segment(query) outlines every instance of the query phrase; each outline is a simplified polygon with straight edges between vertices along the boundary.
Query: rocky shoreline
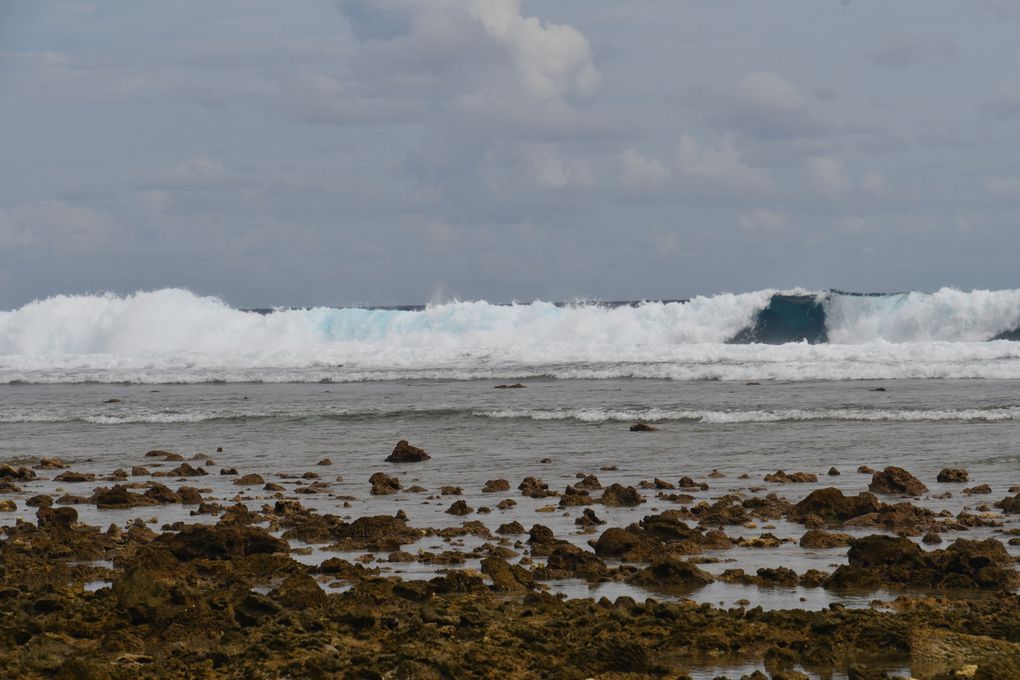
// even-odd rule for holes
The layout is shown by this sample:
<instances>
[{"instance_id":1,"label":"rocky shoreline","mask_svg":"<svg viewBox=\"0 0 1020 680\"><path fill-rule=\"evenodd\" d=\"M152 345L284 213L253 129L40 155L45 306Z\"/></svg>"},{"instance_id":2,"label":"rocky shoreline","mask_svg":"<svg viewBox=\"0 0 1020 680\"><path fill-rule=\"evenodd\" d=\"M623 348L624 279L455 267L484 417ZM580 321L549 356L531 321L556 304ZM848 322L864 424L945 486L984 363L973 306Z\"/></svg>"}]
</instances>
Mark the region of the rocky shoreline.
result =
<instances>
[{"instance_id":1,"label":"rocky shoreline","mask_svg":"<svg viewBox=\"0 0 1020 680\"><path fill-rule=\"evenodd\" d=\"M902 468L862 469L869 487L852 496L830 486L799 494L798 485L819 480L812 471L768 474L769 493L735 492L695 498L723 475L714 470L699 478L654 478L632 486L609 482L613 469L579 472L576 481L559 491L537 477L489 480L480 491L493 502L472 507L454 480L434 491L401 481L399 471L427 464L430 454L401 440L387 461L395 464L359 482L367 495L425 494L460 522L438 528L421 524L403 508L393 514L359 514L351 509L359 499L334 492L330 460L268 480L263 474L217 467L211 458L156 450L111 473L79 472L56 458L0 467L0 509L10 512L33 508L35 516L6 525L0 543L0 671L5 677L106 679L144 677L243 678L679 678L733 659L761 666L751 677L789 679L845 673L851 678L883 678L889 670L910 668L915 678L1020 678L1020 573L1008 548L1020 544L1020 530L1010 527L1020 510L1020 488L971 512L937 512L912 502L929 488ZM801 609L792 593L789 608L767 610L749 601L727 608L689 599L702 588L719 583L764 588L895 594L861 609L834 603L813 611ZM787 566L706 570L733 549L767 549L793 541L804 550L837 550L845 557L834 569L797 571ZM576 534L570 541L539 520L495 521L523 497L548 503L534 511L573 517ZM624 586L643 596L567 598L549 585L561 582ZM95 527L82 519L139 507L152 511L149 518ZM982 496L981 484L969 488L966 470L945 469L936 481L961 485L961 494ZM427 571L420 579L392 572L390 566L415 564ZM778 522L801 528L799 536L778 536L768 529ZM606 521L604 510L630 508L626 524ZM170 507L192 521L160 521ZM325 499L335 513L311 507L310 498ZM998 537L966 538L976 528L996 532ZM424 539L442 541L440 552L421 547Z\"/></svg>"}]
</instances>

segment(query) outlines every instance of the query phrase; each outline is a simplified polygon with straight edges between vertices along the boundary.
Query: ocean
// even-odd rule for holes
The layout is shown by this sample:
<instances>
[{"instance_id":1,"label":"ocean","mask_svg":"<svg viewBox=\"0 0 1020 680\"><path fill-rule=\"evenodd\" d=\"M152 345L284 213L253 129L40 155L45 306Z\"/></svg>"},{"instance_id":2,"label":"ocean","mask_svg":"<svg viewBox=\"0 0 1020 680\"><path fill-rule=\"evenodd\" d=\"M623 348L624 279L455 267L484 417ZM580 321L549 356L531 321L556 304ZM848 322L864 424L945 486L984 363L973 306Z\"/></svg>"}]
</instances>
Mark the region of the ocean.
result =
<instances>
[{"instance_id":1,"label":"ocean","mask_svg":"<svg viewBox=\"0 0 1020 680\"><path fill-rule=\"evenodd\" d=\"M302 497L302 504L347 517L406 511L412 526L445 527L476 518L493 530L502 522L540 523L585 548L591 537L573 523L581 508L549 509L550 499L524 498L514 489L525 476L540 477L556 490L575 482L579 474L596 474L604 485L691 476L709 488L690 492L699 502L730 493L782 495L795 502L817 487L835 486L853 494L866 489L870 476L856 472L859 466L907 468L932 490L916 504L936 510L979 512L1020 482L1020 341L1020 291L968 292L946 289L930 294L861 295L835 292L767 291L666 302L497 304L457 302L410 308L325 308L246 311L178 289L126 296L59 296L0 313L0 461L25 465L44 455L62 458L80 471L107 475L114 469L146 464L145 451L160 448L215 461L199 484L213 497L261 506L271 494L243 495L215 470L226 465L272 478L315 470L334 485L329 493ZM791 541L774 548L732 548L702 567L711 572L777 566L828 571L845 561L845 549L803 550L796 545L804 527L779 520L768 526L726 527L728 535L754 537L766 532ZM717 583L690 597L728 606L743 600L769 607L866 606L882 593L836 594L820 589L770 589ZM610 526L621 526L671 505L644 489L647 502L638 508L594 507ZM667 596L616 583L592 591L582 582L550 584L570 596ZM382 470L430 491L371 497L367 478ZM934 479L942 467L966 467L972 484L989 484L991 495L969 496ZM81 505L81 520L102 525L153 515L152 507L111 511ZM405 468L383 462L400 438L431 452L430 462ZM458 518L444 512L455 499L489 509L504 496L517 500L516 508ZM34 517L22 501L33 493L75 490L42 481L25 485L18 511L0 516L0 524ZM815 472L819 482L800 484L767 484L762 477L779 470ZM434 576L438 566L412 563L383 567L408 579ZM184 505L159 509L159 521L215 521L215 517L191 517ZM493 495L480 491L486 480L509 479L511 492ZM435 536L410 549L440 551L450 546ZM967 538L1000 537L994 528L972 528ZM437 492L445 484L463 488L456 499ZM652 424L654 432L630 432L635 421ZM324 555L314 549L302 560L320 562Z\"/></svg>"}]
</instances>

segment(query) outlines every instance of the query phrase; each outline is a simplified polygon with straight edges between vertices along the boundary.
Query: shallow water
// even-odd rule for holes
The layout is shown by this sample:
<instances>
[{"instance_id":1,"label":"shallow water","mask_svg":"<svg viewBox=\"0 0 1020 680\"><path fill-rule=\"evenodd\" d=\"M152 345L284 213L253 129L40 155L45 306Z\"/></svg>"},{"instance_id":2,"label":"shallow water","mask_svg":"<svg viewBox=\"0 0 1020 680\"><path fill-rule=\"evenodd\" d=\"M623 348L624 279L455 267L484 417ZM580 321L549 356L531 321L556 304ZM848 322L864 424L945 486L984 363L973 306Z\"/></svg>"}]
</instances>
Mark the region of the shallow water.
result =
<instances>
[{"instance_id":1,"label":"shallow water","mask_svg":"<svg viewBox=\"0 0 1020 680\"><path fill-rule=\"evenodd\" d=\"M329 493L298 496L303 504L347 518L405 510L412 526L441 528L476 519L493 531L501 524L516 519L526 527L539 522L582 547L599 534L582 533L574 522L584 508L553 509L558 499L523 498L515 488L523 477L536 475L560 491L580 473L594 473L604 483L632 484L658 477L675 483L682 474L710 484L708 491L682 491L704 501L732 492L782 495L795 502L817 487L836 486L851 494L866 489L870 476L856 473L858 465L906 467L931 488L918 505L956 513L1000 500L1020 479L1020 380L961 380L765 382L759 385L717 381L528 379L526 389L496 390L496 381L425 381L330 384L66 385L0 385L0 461L30 463L40 456L61 457L79 471L108 475L116 468L142 464L154 470L177 466L144 458L146 450L162 448L216 460L209 476L164 482L197 486L207 498L244 501L255 509L275 500L268 491L234 486L232 477L215 474L222 465L260 474L289 488L299 480L279 480L274 475L316 472L333 485ZM845 550L802 550L796 543L805 528L782 520L769 525L724 528L729 536L757 536L765 531L795 541L772 549L737 548L705 554L721 561L700 565L709 572L779 566L829 571L845 561ZM717 583L685 597L714 604L819 609L835 602L856 607L894 598L897 593L834 594L821 589L748 587ZM159 525L176 521L216 521L214 516L190 516L191 506L162 506L113 511L78 505L81 521L104 526L141 518ZM0 524L35 517L23 501L38 493L89 493L100 483L60 484L50 480L57 472L41 471L38 481L22 483L23 493L4 496L17 501L18 511L0 515ZM549 589L574 597L669 597L618 583L591 588L581 582L548 582ZM621 526L674 506L645 489L646 502L636 509L590 506L611 526ZM399 476L405 487L418 483L430 492L369 496L368 477L378 470ZM383 461L399 438L427 449L434 458L422 464L394 465ZM447 565L375 562L371 565L405 578L429 578ZM451 543L434 537L404 548L409 552L469 549L483 541L469 536ZM818 483L787 485L765 483L761 477L776 470L816 472ZM942 467L964 467L971 473L968 485L936 483L935 476ZM457 499L494 510L458 518L443 512ZM944 538L1006 538L996 529L975 529ZM698 678L740 674L761 666L742 666L691 674ZM482 494L485 480L509 479L511 492ZM315 551L295 558L310 564L334 555L354 559L360 556ZM655 423L657 432L631 433L628 424L639 418ZM984 483L992 487L992 495L965 497L962 488ZM438 496L441 485L462 486L463 496ZM494 509L503 497L518 502L512 510ZM992 508L1008 529L1018 527L1017 517L1002 517ZM706 477L715 468L727 476L721 480ZM477 560L470 560L454 568L478 568ZM843 473L833 478L825 474L831 465ZM930 497L948 491L951 499ZM331 466L315 465L328 456Z\"/></svg>"}]
</instances>

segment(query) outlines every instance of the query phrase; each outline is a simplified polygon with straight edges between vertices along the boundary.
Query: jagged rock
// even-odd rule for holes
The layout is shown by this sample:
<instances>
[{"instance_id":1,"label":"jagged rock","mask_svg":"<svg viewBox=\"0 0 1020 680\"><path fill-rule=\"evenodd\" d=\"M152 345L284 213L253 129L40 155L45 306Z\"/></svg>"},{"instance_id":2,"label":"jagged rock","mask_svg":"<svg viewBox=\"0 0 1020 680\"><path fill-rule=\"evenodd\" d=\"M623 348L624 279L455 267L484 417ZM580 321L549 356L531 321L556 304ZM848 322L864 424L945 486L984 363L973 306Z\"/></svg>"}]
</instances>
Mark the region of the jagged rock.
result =
<instances>
[{"instance_id":1,"label":"jagged rock","mask_svg":"<svg viewBox=\"0 0 1020 680\"><path fill-rule=\"evenodd\" d=\"M461 516L469 514L475 511L463 500L458 500L453 503L445 512L449 514Z\"/></svg>"},{"instance_id":2,"label":"jagged rock","mask_svg":"<svg viewBox=\"0 0 1020 680\"><path fill-rule=\"evenodd\" d=\"M502 524L497 528L496 533L503 535L517 535L524 534L526 531L525 527L517 521L514 521Z\"/></svg>"},{"instance_id":3,"label":"jagged rock","mask_svg":"<svg viewBox=\"0 0 1020 680\"><path fill-rule=\"evenodd\" d=\"M96 476L92 473L85 473L70 471L59 474L54 477L54 481L69 483L81 483L94 481Z\"/></svg>"},{"instance_id":4,"label":"jagged rock","mask_svg":"<svg viewBox=\"0 0 1020 680\"><path fill-rule=\"evenodd\" d=\"M57 528L68 528L73 526L78 520L78 513L74 508L64 507L55 509L47 507L42 507L36 513L37 522L40 529Z\"/></svg>"},{"instance_id":5,"label":"jagged rock","mask_svg":"<svg viewBox=\"0 0 1020 680\"><path fill-rule=\"evenodd\" d=\"M166 546L178 560L187 561L195 559L226 560L260 554L285 553L289 552L289 546L286 541L273 536L264 529L250 526L232 525L187 525L175 534L162 534L156 541Z\"/></svg>"},{"instance_id":6,"label":"jagged rock","mask_svg":"<svg viewBox=\"0 0 1020 680\"><path fill-rule=\"evenodd\" d=\"M963 483L967 482L969 476L967 470L963 469L949 468L944 468L937 474L937 481L941 483Z\"/></svg>"},{"instance_id":7,"label":"jagged rock","mask_svg":"<svg viewBox=\"0 0 1020 680\"><path fill-rule=\"evenodd\" d=\"M937 588L1002 590L1014 587L1020 580L1020 576L1014 568L1014 561L1000 542L993 539L978 541L959 539L946 549L927 552L908 538L873 535L851 541L847 565L839 566L827 582L826 587L873 587L888 583Z\"/></svg>"},{"instance_id":8,"label":"jagged rock","mask_svg":"<svg viewBox=\"0 0 1020 680\"><path fill-rule=\"evenodd\" d=\"M575 524L584 527L591 527L606 524L606 521L599 518L592 509L586 507L581 516L575 519Z\"/></svg>"},{"instance_id":9,"label":"jagged rock","mask_svg":"<svg viewBox=\"0 0 1020 680\"><path fill-rule=\"evenodd\" d=\"M5 499L0 501L0 512L14 512L17 510L17 506L16 502L12 500Z\"/></svg>"},{"instance_id":10,"label":"jagged rock","mask_svg":"<svg viewBox=\"0 0 1020 680\"><path fill-rule=\"evenodd\" d=\"M840 476L841 474L839 470L835 467L830 467L830 468L827 474L829 476Z\"/></svg>"},{"instance_id":11,"label":"jagged rock","mask_svg":"<svg viewBox=\"0 0 1020 680\"><path fill-rule=\"evenodd\" d=\"M550 491L548 484L539 479L529 476L524 479L517 488L522 492L522 495L533 498L543 498L556 495L555 492Z\"/></svg>"},{"instance_id":12,"label":"jagged rock","mask_svg":"<svg viewBox=\"0 0 1020 680\"><path fill-rule=\"evenodd\" d=\"M519 565L511 565L505 560L492 554L481 561L481 571L492 579L493 589L498 592L520 592L532 589L534 585L534 578L529 572Z\"/></svg>"},{"instance_id":13,"label":"jagged rock","mask_svg":"<svg viewBox=\"0 0 1020 680\"><path fill-rule=\"evenodd\" d=\"M169 488L162 484L157 483L153 483L144 493L143 496L161 504L171 504L180 502L180 496Z\"/></svg>"},{"instance_id":14,"label":"jagged rock","mask_svg":"<svg viewBox=\"0 0 1020 680\"><path fill-rule=\"evenodd\" d=\"M208 474L202 467L196 468L185 462L173 469L169 471L168 476L181 477L202 476Z\"/></svg>"},{"instance_id":15,"label":"jagged rock","mask_svg":"<svg viewBox=\"0 0 1020 680\"><path fill-rule=\"evenodd\" d=\"M164 450L150 450L145 455L146 458L160 458L165 461L176 462L184 461L186 459L180 454Z\"/></svg>"},{"instance_id":16,"label":"jagged rock","mask_svg":"<svg viewBox=\"0 0 1020 680\"><path fill-rule=\"evenodd\" d=\"M994 504L998 508L1002 509L1004 513L1011 514L1020 514L1020 492L1014 498L1007 497Z\"/></svg>"},{"instance_id":17,"label":"jagged rock","mask_svg":"<svg viewBox=\"0 0 1020 680\"><path fill-rule=\"evenodd\" d=\"M636 573L628 582L634 585L658 589L675 590L696 589L712 583L715 579L709 574L688 561L667 556L656 559L652 564Z\"/></svg>"},{"instance_id":18,"label":"jagged rock","mask_svg":"<svg viewBox=\"0 0 1020 680\"><path fill-rule=\"evenodd\" d=\"M109 489L101 489L93 496L97 509L123 509L141 506L155 505L158 501L140 494L129 491L128 488L122 485L116 485Z\"/></svg>"},{"instance_id":19,"label":"jagged rock","mask_svg":"<svg viewBox=\"0 0 1020 680\"><path fill-rule=\"evenodd\" d=\"M602 497L598 500L602 504L613 507L634 507L646 501L633 487L615 483L604 489Z\"/></svg>"},{"instance_id":20,"label":"jagged rock","mask_svg":"<svg viewBox=\"0 0 1020 680\"><path fill-rule=\"evenodd\" d=\"M643 541L639 535L622 528L613 527L605 530L596 541L594 548L595 554L600 557L621 557L643 545Z\"/></svg>"},{"instance_id":21,"label":"jagged rock","mask_svg":"<svg viewBox=\"0 0 1020 680\"><path fill-rule=\"evenodd\" d=\"M863 515L876 512L880 509L881 505L877 498L869 493L861 493L854 497L845 496L839 489L829 487L814 491L795 505L791 514L793 518L801 520L809 516L814 515L828 521L841 522Z\"/></svg>"},{"instance_id":22,"label":"jagged rock","mask_svg":"<svg viewBox=\"0 0 1020 680\"><path fill-rule=\"evenodd\" d=\"M406 463L421 462L432 458L425 450L411 445L405 440L400 440L396 445L390 455L386 458L386 462L401 463Z\"/></svg>"},{"instance_id":23,"label":"jagged rock","mask_svg":"<svg viewBox=\"0 0 1020 680\"><path fill-rule=\"evenodd\" d=\"M808 549L825 549L849 546L852 539L851 535L839 533L831 533L817 529L813 529L806 532L801 538L799 542L800 547Z\"/></svg>"},{"instance_id":24,"label":"jagged rock","mask_svg":"<svg viewBox=\"0 0 1020 680\"><path fill-rule=\"evenodd\" d=\"M369 479L371 486L371 495L387 495L395 493L401 489L401 485L399 479L381 472L376 472Z\"/></svg>"},{"instance_id":25,"label":"jagged rock","mask_svg":"<svg viewBox=\"0 0 1020 680\"><path fill-rule=\"evenodd\" d=\"M764 475L764 481L776 483L812 483L818 481L816 474L804 472L786 473L782 470L778 470L776 473Z\"/></svg>"},{"instance_id":26,"label":"jagged rock","mask_svg":"<svg viewBox=\"0 0 1020 680\"><path fill-rule=\"evenodd\" d=\"M15 468L8 464L2 464L0 467L0 480L30 481L36 479L36 475L34 471L29 468L23 466Z\"/></svg>"},{"instance_id":27,"label":"jagged rock","mask_svg":"<svg viewBox=\"0 0 1020 680\"><path fill-rule=\"evenodd\" d=\"M927 492L928 488L919 480L907 471L895 466L890 466L879 472L875 472L869 486L869 490L876 493L893 494L903 494L917 496Z\"/></svg>"}]
</instances>

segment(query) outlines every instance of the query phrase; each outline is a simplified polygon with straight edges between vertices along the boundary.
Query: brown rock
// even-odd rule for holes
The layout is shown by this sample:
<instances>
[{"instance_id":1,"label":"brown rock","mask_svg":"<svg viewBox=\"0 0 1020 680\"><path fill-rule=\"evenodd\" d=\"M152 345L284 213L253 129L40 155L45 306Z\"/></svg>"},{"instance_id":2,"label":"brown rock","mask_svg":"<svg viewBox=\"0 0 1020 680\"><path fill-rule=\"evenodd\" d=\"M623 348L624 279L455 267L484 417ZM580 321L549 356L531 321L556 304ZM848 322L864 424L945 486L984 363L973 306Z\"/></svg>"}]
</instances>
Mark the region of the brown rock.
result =
<instances>
[{"instance_id":1,"label":"brown rock","mask_svg":"<svg viewBox=\"0 0 1020 680\"><path fill-rule=\"evenodd\" d=\"M445 512L449 514L460 516L466 515L475 511L472 508L468 506L464 500L458 500L451 505Z\"/></svg>"},{"instance_id":2,"label":"brown rock","mask_svg":"<svg viewBox=\"0 0 1020 680\"><path fill-rule=\"evenodd\" d=\"M77 483L90 482L95 480L95 474L91 473L84 473L69 471L60 474L54 477L54 481L57 481L67 483Z\"/></svg>"},{"instance_id":3,"label":"brown rock","mask_svg":"<svg viewBox=\"0 0 1020 680\"><path fill-rule=\"evenodd\" d=\"M877 498L869 493L861 493L854 497L845 496L839 489L829 487L814 491L794 506L792 517L802 520L813 514L827 521L842 522L865 514L877 512L881 506Z\"/></svg>"},{"instance_id":4,"label":"brown rock","mask_svg":"<svg viewBox=\"0 0 1020 680\"><path fill-rule=\"evenodd\" d=\"M116 485L109 489L102 489L97 492L94 497L95 503L98 509L123 509L142 506L155 505L157 501L140 494L129 491L127 487L120 485Z\"/></svg>"},{"instance_id":5,"label":"brown rock","mask_svg":"<svg viewBox=\"0 0 1020 680\"><path fill-rule=\"evenodd\" d=\"M822 530L814 529L806 532L801 538L799 543L800 547L807 549L825 549L849 546L852 538L849 534L831 533Z\"/></svg>"},{"instance_id":6,"label":"brown rock","mask_svg":"<svg viewBox=\"0 0 1020 680\"><path fill-rule=\"evenodd\" d=\"M634 507L646 501L633 487L614 483L605 489L602 496L598 501L602 504L613 507Z\"/></svg>"},{"instance_id":7,"label":"brown rock","mask_svg":"<svg viewBox=\"0 0 1020 680\"><path fill-rule=\"evenodd\" d=\"M876 493L893 494L903 494L917 496L927 492L928 488L918 479L902 468L890 466L879 472L875 472L869 486L869 490Z\"/></svg>"},{"instance_id":8,"label":"brown rock","mask_svg":"<svg viewBox=\"0 0 1020 680\"><path fill-rule=\"evenodd\" d=\"M286 541L275 537L263 528L239 525L187 525L175 534L162 534L157 538L157 542L166 546L178 560L188 561L195 559L227 560L259 554L288 553L290 548Z\"/></svg>"},{"instance_id":9,"label":"brown rock","mask_svg":"<svg viewBox=\"0 0 1020 680\"><path fill-rule=\"evenodd\" d=\"M776 483L810 483L818 481L816 474L804 472L797 472L790 474L786 473L782 470L778 470L775 474L765 474L764 481Z\"/></svg>"},{"instance_id":10,"label":"brown rock","mask_svg":"<svg viewBox=\"0 0 1020 680\"><path fill-rule=\"evenodd\" d=\"M166 461L179 462L186 459L180 454L164 450L150 450L145 455L146 458L159 458Z\"/></svg>"},{"instance_id":11,"label":"brown rock","mask_svg":"<svg viewBox=\"0 0 1020 680\"><path fill-rule=\"evenodd\" d=\"M264 484L265 482L264 478L260 475L254 473L250 473L240 477L232 482L236 485L241 486L259 486Z\"/></svg>"},{"instance_id":12,"label":"brown rock","mask_svg":"<svg viewBox=\"0 0 1020 680\"><path fill-rule=\"evenodd\" d=\"M396 445L390 455L386 458L386 462L401 463L406 463L421 462L432 458L425 450L411 445L405 440L400 440Z\"/></svg>"},{"instance_id":13,"label":"brown rock","mask_svg":"<svg viewBox=\"0 0 1020 680\"><path fill-rule=\"evenodd\" d=\"M628 582L634 585L661 590L694 590L714 582L714 577L687 561L672 557L666 556L657 559L650 565L636 573Z\"/></svg>"},{"instance_id":14,"label":"brown rock","mask_svg":"<svg viewBox=\"0 0 1020 680\"><path fill-rule=\"evenodd\" d=\"M991 494L992 490L988 484L983 484L964 489L963 492L964 494L969 496L974 495L984 495Z\"/></svg>"},{"instance_id":15,"label":"brown rock","mask_svg":"<svg viewBox=\"0 0 1020 680\"><path fill-rule=\"evenodd\" d=\"M208 474L202 467L195 468L186 462L169 471L169 476L180 477L202 476Z\"/></svg>"},{"instance_id":16,"label":"brown rock","mask_svg":"<svg viewBox=\"0 0 1020 680\"><path fill-rule=\"evenodd\" d=\"M490 493L508 491L510 487L509 481L504 479L498 479L494 480L490 480L486 481L482 489L483 493Z\"/></svg>"},{"instance_id":17,"label":"brown rock","mask_svg":"<svg viewBox=\"0 0 1020 680\"><path fill-rule=\"evenodd\" d=\"M376 472L369 479L371 486L371 495L389 495L395 493L401 489L401 485L399 479L381 472Z\"/></svg>"},{"instance_id":18,"label":"brown rock","mask_svg":"<svg viewBox=\"0 0 1020 680\"><path fill-rule=\"evenodd\" d=\"M594 549L596 555L600 557L621 557L642 545L643 541L637 534L622 528L612 527L603 532L596 542Z\"/></svg>"},{"instance_id":19,"label":"brown rock","mask_svg":"<svg viewBox=\"0 0 1020 680\"><path fill-rule=\"evenodd\" d=\"M964 483L968 481L968 473L965 469L945 468L937 474L937 481L941 483Z\"/></svg>"}]
</instances>

